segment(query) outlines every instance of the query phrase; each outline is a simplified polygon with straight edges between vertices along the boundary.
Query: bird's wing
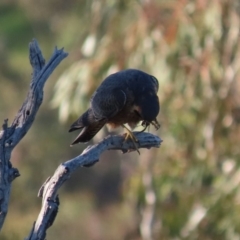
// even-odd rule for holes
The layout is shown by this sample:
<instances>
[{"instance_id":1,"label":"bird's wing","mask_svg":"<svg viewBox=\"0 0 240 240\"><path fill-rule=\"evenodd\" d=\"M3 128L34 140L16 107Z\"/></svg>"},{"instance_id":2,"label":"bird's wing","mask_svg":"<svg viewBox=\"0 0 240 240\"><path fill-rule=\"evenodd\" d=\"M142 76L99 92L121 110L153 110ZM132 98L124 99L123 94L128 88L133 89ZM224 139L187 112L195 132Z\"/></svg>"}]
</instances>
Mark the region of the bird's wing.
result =
<instances>
[{"instance_id":1,"label":"bird's wing","mask_svg":"<svg viewBox=\"0 0 240 240\"><path fill-rule=\"evenodd\" d=\"M125 91L119 88L117 88L110 91L105 90L105 89L100 91L96 91L91 100L91 107L93 112L96 119L96 120L109 119L116 115L120 110L122 110L126 103L127 99L127 95Z\"/></svg>"}]
</instances>

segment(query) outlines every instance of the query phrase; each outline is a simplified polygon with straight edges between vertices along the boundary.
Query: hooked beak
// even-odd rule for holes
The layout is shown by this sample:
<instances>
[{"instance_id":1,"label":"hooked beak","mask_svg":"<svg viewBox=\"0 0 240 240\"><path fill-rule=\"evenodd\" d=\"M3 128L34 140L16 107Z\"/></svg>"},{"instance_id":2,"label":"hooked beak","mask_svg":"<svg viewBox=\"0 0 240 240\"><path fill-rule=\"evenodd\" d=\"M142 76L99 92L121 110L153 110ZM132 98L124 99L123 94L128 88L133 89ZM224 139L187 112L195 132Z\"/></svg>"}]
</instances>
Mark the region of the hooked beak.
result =
<instances>
[{"instance_id":1,"label":"hooked beak","mask_svg":"<svg viewBox=\"0 0 240 240\"><path fill-rule=\"evenodd\" d=\"M147 127L151 124L156 128L154 129L158 130L160 127L161 126L157 120L157 119L154 120L150 122L146 121L143 121L142 123L143 128L144 127L143 131L145 131Z\"/></svg>"},{"instance_id":2,"label":"hooked beak","mask_svg":"<svg viewBox=\"0 0 240 240\"><path fill-rule=\"evenodd\" d=\"M151 123L155 128L157 130L162 126L160 124L157 120L157 119L153 120Z\"/></svg>"}]
</instances>

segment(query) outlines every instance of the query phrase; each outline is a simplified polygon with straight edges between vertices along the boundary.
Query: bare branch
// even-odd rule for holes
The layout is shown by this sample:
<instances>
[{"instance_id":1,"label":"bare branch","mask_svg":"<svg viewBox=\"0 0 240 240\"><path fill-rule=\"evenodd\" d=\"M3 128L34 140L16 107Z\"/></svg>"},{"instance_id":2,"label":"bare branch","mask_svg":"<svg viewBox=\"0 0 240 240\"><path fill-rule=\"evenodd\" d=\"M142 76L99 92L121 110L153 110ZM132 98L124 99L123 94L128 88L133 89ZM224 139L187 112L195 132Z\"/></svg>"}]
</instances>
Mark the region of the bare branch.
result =
<instances>
[{"instance_id":1,"label":"bare branch","mask_svg":"<svg viewBox=\"0 0 240 240\"><path fill-rule=\"evenodd\" d=\"M5 120L0 133L0 229L2 228L8 209L8 205L11 187L11 183L14 179L20 175L17 169L13 168L10 162L11 153L14 148L25 135L31 127L34 120L37 112L42 102L43 98L43 88L46 81L51 74L57 66L67 55L63 50L55 49L53 55L49 61L45 66L45 62L38 44L36 40L34 40L29 44L30 56L30 62L32 66L33 70L32 79L27 97L25 101L13 121L12 125L8 128L8 120Z\"/></svg>"},{"instance_id":2,"label":"bare branch","mask_svg":"<svg viewBox=\"0 0 240 240\"><path fill-rule=\"evenodd\" d=\"M133 143L131 140L125 141L123 136L116 135L114 136L109 136L99 143L88 147L82 152L82 154L72 159L61 164L56 170L54 174L51 178L48 178L41 188L39 192L39 196L43 198L42 203L42 207L37 220L34 224L29 236L26 240L44 240L46 236L46 232L48 228L52 225L54 221L58 211L59 201L57 193L58 190L66 180L70 178L71 174L80 167L86 166L90 166L97 162L100 156L104 151L109 150L120 150L124 153L131 151L136 151ZM157 136L153 135L149 133L140 133L136 132L134 133L139 141L137 144L139 148L143 148L160 147L162 140Z\"/></svg>"}]
</instances>

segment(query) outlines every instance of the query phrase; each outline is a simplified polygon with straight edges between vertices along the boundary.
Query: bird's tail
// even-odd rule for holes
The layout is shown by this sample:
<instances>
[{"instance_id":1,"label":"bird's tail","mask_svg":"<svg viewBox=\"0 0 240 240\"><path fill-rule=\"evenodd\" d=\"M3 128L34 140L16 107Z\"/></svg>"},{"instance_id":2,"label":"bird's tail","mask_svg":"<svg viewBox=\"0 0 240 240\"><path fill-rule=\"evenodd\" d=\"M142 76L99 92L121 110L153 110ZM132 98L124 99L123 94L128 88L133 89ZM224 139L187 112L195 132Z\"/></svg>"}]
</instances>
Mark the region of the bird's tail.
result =
<instances>
[{"instance_id":1,"label":"bird's tail","mask_svg":"<svg viewBox=\"0 0 240 240\"><path fill-rule=\"evenodd\" d=\"M80 142L87 142L91 140L104 125L106 122L106 120L98 120L100 121L95 120L93 113L91 109L88 109L79 119L72 124L69 130L69 132L71 132L77 130L81 130L80 134L77 137L72 143L71 145L73 145Z\"/></svg>"}]
</instances>

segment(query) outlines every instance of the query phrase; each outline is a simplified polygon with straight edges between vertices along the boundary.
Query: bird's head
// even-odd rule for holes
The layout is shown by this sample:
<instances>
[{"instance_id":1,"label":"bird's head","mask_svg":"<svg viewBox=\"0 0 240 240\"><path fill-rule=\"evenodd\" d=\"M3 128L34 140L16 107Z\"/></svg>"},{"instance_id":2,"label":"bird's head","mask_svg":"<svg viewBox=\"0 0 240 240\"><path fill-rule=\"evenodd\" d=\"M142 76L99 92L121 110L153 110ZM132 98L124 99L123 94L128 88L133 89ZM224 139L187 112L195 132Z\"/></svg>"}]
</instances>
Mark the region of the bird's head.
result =
<instances>
[{"instance_id":1,"label":"bird's head","mask_svg":"<svg viewBox=\"0 0 240 240\"><path fill-rule=\"evenodd\" d=\"M155 120L159 112L160 108L158 96L153 92L149 92L149 93L144 95L140 97L137 105L135 109L136 112L139 116L140 114L141 119L148 124Z\"/></svg>"},{"instance_id":2,"label":"bird's head","mask_svg":"<svg viewBox=\"0 0 240 240\"><path fill-rule=\"evenodd\" d=\"M153 83L155 92L157 93L159 88L159 83L156 77L150 75L150 79L152 82Z\"/></svg>"}]
</instances>

